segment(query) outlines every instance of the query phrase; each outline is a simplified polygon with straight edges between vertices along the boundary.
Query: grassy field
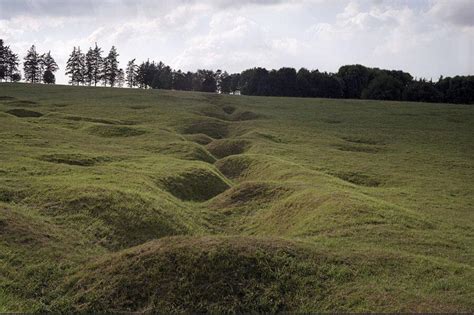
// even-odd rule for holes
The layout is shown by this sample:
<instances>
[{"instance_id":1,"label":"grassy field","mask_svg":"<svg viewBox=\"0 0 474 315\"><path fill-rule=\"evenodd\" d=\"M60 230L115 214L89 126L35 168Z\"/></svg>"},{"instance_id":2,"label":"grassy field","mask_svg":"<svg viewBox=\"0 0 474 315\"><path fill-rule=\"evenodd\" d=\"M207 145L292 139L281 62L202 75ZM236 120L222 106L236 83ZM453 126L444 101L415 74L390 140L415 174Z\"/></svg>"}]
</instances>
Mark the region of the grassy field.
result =
<instances>
[{"instance_id":1,"label":"grassy field","mask_svg":"<svg viewBox=\"0 0 474 315\"><path fill-rule=\"evenodd\" d=\"M474 311L474 106L369 101L231 96L186 92L11 84L1 83L0 88L0 312L68 311L253 312L365 311L382 312Z\"/></svg>"}]
</instances>

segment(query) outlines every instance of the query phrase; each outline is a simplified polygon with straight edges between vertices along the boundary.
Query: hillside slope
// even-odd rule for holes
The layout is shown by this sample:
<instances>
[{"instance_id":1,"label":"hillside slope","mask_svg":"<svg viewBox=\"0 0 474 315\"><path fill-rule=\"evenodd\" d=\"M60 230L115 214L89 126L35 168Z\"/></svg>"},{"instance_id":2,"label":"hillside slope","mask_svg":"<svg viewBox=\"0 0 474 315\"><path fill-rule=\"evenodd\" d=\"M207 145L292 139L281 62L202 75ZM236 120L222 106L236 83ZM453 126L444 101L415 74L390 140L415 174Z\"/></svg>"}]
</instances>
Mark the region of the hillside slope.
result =
<instances>
[{"instance_id":1,"label":"hillside slope","mask_svg":"<svg viewBox=\"0 0 474 315\"><path fill-rule=\"evenodd\" d=\"M228 96L186 92L13 84L1 83L0 88L0 312L65 311L235 312L384 311L472 311L474 307L474 158L474 110L473 106L344 100Z\"/></svg>"}]
</instances>

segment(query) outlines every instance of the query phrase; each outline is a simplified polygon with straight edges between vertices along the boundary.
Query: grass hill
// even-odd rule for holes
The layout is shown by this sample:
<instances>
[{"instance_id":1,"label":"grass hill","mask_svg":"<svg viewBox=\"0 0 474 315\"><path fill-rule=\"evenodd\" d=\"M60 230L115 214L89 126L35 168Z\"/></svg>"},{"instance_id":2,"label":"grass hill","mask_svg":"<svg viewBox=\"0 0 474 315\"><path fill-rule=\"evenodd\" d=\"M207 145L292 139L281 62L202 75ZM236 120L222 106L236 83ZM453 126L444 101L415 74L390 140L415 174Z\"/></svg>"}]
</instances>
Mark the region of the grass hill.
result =
<instances>
[{"instance_id":1,"label":"grass hill","mask_svg":"<svg viewBox=\"0 0 474 315\"><path fill-rule=\"evenodd\" d=\"M474 107L459 105L346 100L230 96L188 92L12 84L1 83L0 88L0 312L84 311L143 312L312 312L316 311L429 312L465 312L474 310Z\"/></svg>"}]
</instances>

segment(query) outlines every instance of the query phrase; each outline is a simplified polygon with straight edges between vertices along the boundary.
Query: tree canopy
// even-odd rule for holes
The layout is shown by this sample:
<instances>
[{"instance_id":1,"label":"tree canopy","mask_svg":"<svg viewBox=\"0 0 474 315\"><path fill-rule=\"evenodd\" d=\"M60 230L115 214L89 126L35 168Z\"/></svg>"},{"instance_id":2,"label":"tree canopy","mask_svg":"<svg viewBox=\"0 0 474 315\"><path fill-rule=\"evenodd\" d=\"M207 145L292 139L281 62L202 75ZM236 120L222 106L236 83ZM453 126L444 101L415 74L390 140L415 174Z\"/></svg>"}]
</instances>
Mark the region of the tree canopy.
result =
<instances>
[{"instance_id":1,"label":"tree canopy","mask_svg":"<svg viewBox=\"0 0 474 315\"><path fill-rule=\"evenodd\" d=\"M359 64L341 66L336 73L322 72L305 68L297 70L290 67L269 70L262 67L249 68L239 73L229 73L224 70L199 69L194 72L173 69L164 63L147 60L140 63L133 59L128 62L125 69L120 68L116 46L112 46L107 56L102 57L102 49L96 43L94 48L90 47L85 55L79 47L74 47L67 61L65 72L69 79L69 84L95 86L101 82L105 86L117 87L164 89L225 93L233 94L237 91L244 95L269 96L344 98L425 102L438 102L468 104L474 104L474 76L440 77L437 82L415 79L408 72L367 67ZM55 74L59 67L50 52L39 54L33 44L25 55L23 64L24 80L30 83L55 83ZM0 38L0 81L21 81L18 57Z\"/></svg>"}]
</instances>

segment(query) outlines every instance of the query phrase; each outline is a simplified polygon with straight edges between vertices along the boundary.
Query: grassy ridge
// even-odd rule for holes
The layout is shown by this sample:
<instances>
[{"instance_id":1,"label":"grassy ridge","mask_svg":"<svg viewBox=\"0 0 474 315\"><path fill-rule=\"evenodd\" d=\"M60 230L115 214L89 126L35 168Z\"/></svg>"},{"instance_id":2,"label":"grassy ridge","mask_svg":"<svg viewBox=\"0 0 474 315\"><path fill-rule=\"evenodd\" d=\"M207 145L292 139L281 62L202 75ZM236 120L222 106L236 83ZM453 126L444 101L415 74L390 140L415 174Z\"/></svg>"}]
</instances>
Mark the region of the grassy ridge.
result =
<instances>
[{"instance_id":1,"label":"grassy ridge","mask_svg":"<svg viewBox=\"0 0 474 315\"><path fill-rule=\"evenodd\" d=\"M0 84L0 311L164 311L168 312L331 311L470 311L474 306L473 194L474 110L470 106L343 100L219 96L215 94L12 84Z\"/></svg>"}]
</instances>

